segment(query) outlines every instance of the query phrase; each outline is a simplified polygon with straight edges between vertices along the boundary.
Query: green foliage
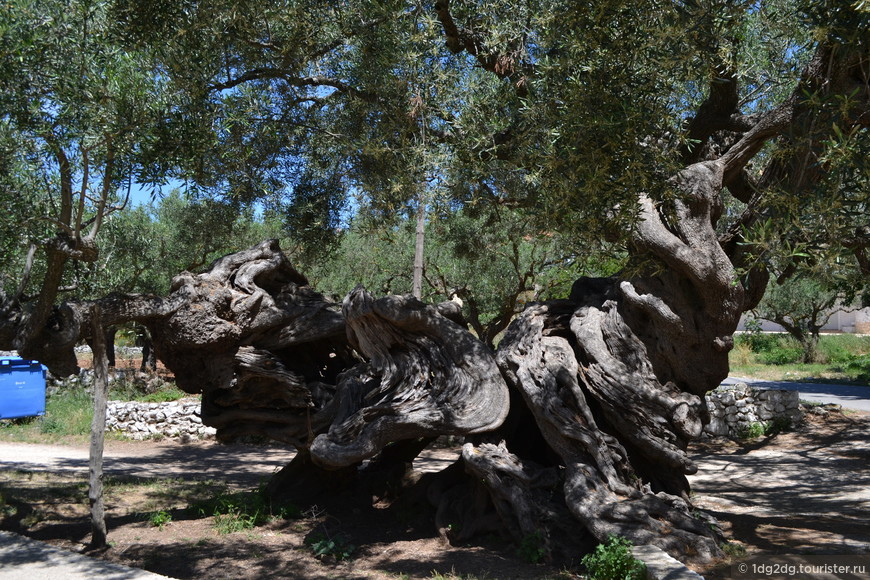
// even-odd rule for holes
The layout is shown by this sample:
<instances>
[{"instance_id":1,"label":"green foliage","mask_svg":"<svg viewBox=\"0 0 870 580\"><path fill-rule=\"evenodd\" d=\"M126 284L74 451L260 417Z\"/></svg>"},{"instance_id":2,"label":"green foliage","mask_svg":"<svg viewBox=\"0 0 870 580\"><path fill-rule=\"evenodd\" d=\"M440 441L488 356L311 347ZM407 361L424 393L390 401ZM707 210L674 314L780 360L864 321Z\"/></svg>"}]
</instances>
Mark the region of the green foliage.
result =
<instances>
[{"instance_id":1,"label":"green foliage","mask_svg":"<svg viewBox=\"0 0 870 580\"><path fill-rule=\"evenodd\" d=\"M100 239L101 253L104 259L80 272L82 281L80 293L86 297L101 296L112 291L167 294L172 278L183 271L200 272L219 257L254 245L266 239L282 237L280 221L270 215L255 217L252 212L230 202L207 199L196 199L174 190L158 201L147 206L140 206L121 213L107 225Z\"/></svg>"},{"instance_id":2,"label":"green foliage","mask_svg":"<svg viewBox=\"0 0 870 580\"><path fill-rule=\"evenodd\" d=\"M0 220L4 236L0 249L6 253L1 267L7 289L21 278L26 250L31 242L52 252L48 239L93 240L109 215L125 204L122 186L130 183L143 168L142 146L168 111L166 87L141 52L120 44L113 32L116 24L108 16L107 1L12 0L4 3L0 34L0 151L0 201L13 212L7 220ZM40 252L24 294L51 301L58 288L54 284L39 294L49 263ZM81 266L68 268L54 260L49 268L63 272L62 286L78 287ZM65 258L92 260L93 256L69 254ZM17 252L6 245L11 239L17 241Z\"/></svg>"},{"instance_id":3,"label":"green foliage","mask_svg":"<svg viewBox=\"0 0 870 580\"><path fill-rule=\"evenodd\" d=\"M538 531L524 536L517 551L518 555L525 560L534 564L540 563L546 556L546 543L542 532Z\"/></svg>"},{"instance_id":4,"label":"green foliage","mask_svg":"<svg viewBox=\"0 0 870 580\"><path fill-rule=\"evenodd\" d=\"M173 386L168 386L152 393L147 393L131 400L136 400L148 403L158 403L175 401L187 396L188 394Z\"/></svg>"},{"instance_id":5,"label":"green foliage","mask_svg":"<svg viewBox=\"0 0 870 580\"><path fill-rule=\"evenodd\" d=\"M678 165L685 123L703 100L713 70L723 64L740 79L738 99L753 113L770 110L792 89L812 47L810 41L828 6L810 19L789 0L718 5L714 11L702 3L620 2L601 0L586 6L556 0L526 4L506 0L488 4L484 12L471 2L453 2L449 10L459 30L474 31L475 55L463 50L460 38L445 42L445 28L434 9L401 2L362 2L342 6L311 2L257 3L222 0L179 8L165 2L144 7L134 0L121 0L111 4L121 38L134 47L147 47L170 85L179 93L177 110L161 122L154 152L169 152L204 191L218 191L236 200L288 198L294 239L311 242L332 236L340 211L350 197L379 216L407 215L421 195L451 208L526 207L538 228L568 234L577 249L606 238L623 242L635 222L638 191L664 201L673 195L666 182ZM362 22L348 22L346 11L367 15Z\"/></svg>"},{"instance_id":6,"label":"green foliage","mask_svg":"<svg viewBox=\"0 0 870 580\"><path fill-rule=\"evenodd\" d=\"M148 403L156 403L174 401L189 395L179 389L172 383L162 382L157 390L151 392L145 391L146 383L137 377L131 377L128 375L112 381L109 385L108 400L132 401L136 401Z\"/></svg>"},{"instance_id":7,"label":"green foliage","mask_svg":"<svg viewBox=\"0 0 870 580\"><path fill-rule=\"evenodd\" d=\"M757 359L763 364L782 365L800 362L803 352L799 344L790 336L776 333L751 332L737 335L735 339L735 343L748 345L751 351L757 355Z\"/></svg>"},{"instance_id":8,"label":"green foliage","mask_svg":"<svg viewBox=\"0 0 870 580\"><path fill-rule=\"evenodd\" d=\"M843 304L850 296L829 278L804 276L790 279L782 285L777 284L769 286L764 298L755 310L756 316L778 323L801 345L803 362L816 362L818 355L817 349L821 328L826 324L837 305ZM785 364L791 361L786 352L780 352L771 360L771 364Z\"/></svg>"},{"instance_id":9,"label":"green foliage","mask_svg":"<svg viewBox=\"0 0 870 580\"><path fill-rule=\"evenodd\" d=\"M804 351L797 345L789 346L780 342L779 344L763 352L761 359L763 363L774 365L786 365L803 361Z\"/></svg>"},{"instance_id":10,"label":"green foliage","mask_svg":"<svg viewBox=\"0 0 870 580\"><path fill-rule=\"evenodd\" d=\"M338 561L347 560L351 558L356 548L348 539L341 535L330 536L324 533L314 534L309 538L306 538L306 542L314 555L319 559L332 559Z\"/></svg>"},{"instance_id":11,"label":"green foliage","mask_svg":"<svg viewBox=\"0 0 870 580\"><path fill-rule=\"evenodd\" d=\"M787 417L778 417L770 421L756 422L750 423L742 428L737 435L739 439L751 440L763 436L774 436L780 433L788 431L792 428L792 421Z\"/></svg>"},{"instance_id":12,"label":"green foliage","mask_svg":"<svg viewBox=\"0 0 870 580\"><path fill-rule=\"evenodd\" d=\"M753 318L748 318L745 324L746 332L735 336L735 343L744 344L748 346L753 353L762 353L768 351L779 342L781 336L771 333L765 333L761 331L761 322Z\"/></svg>"},{"instance_id":13,"label":"green foliage","mask_svg":"<svg viewBox=\"0 0 870 580\"><path fill-rule=\"evenodd\" d=\"M631 549L632 543L625 538L611 535L606 542L597 546L594 552L583 557L582 564L586 567L590 580L643 580L646 576L646 565L632 556Z\"/></svg>"},{"instance_id":14,"label":"green foliage","mask_svg":"<svg viewBox=\"0 0 870 580\"><path fill-rule=\"evenodd\" d=\"M0 492L0 521L8 517L15 516L19 508L11 503L7 502L6 498L2 492Z\"/></svg>"},{"instance_id":15,"label":"green foliage","mask_svg":"<svg viewBox=\"0 0 870 580\"><path fill-rule=\"evenodd\" d=\"M867 380L862 374L862 366L866 353L870 352L870 340L862 336L843 334L822 335L817 346L815 359L820 362L843 370L858 380ZM793 365L801 362L804 356L804 350L791 336L779 333L750 333L735 335L736 351L740 351L742 345L748 346L753 354L753 360L759 363L769 365ZM744 365L751 361L744 361Z\"/></svg>"},{"instance_id":16,"label":"green foliage","mask_svg":"<svg viewBox=\"0 0 870 580\"><path fill-rule=\"evenodd\" d=\"M845 361L845 369L854 376L856 380L870 384L870 354L865 354L863 355L856 355L849 358Z\"/></svg>"},{"instance_id":17,"label":"green foliage","mask_svg":"<svg viewBox=\"0 0 870 580\"><path fill-rule=\"evenodd\" d=\"M848 366L848 363L864 355L870 354L870 337L866 336L847 334L827 334L822 336L818 346L818 350L821 359L832 364L843 364Z\"/></svg>"},{"instance_id":18,"label":"green foliage","mask_svg":"<svg viewBox=\"0 0 870 580\"><path fill-rule=\"evenodd\" d=\"M496 336L527 303L536 300L567 297L574 279L584 274L611 274L622 265L618 258L602 256L593 252L582 258L568 251L569 243L554 232L535 230L531 219L521 212L504 209L497 211L433 211L427 224L425 250L424 301L438 302L457 297L463 301L463 313L481 339L492 346ZM349 229L342 232L340 245L333 258L312 264L306 271L317 289L340 300L347 292L360 283L376 294L403 294L411 291L414 242L414 219L395 218L386 224L374 223L362 216L352 222Z\"/></svg>"},{"instance_id":19,"label":"green foliage","mask_svg":"<svg viewBox=\"0 0 870 580\"><path fill-rule=\"evenodd\" d=\"M77 436L89 434L93 415L93 400L90 394L83 388L69 388L63 389L48 397L46 403L46 413L39 422L41 432L56 437Z\"/></svg>"},{"instance_id":20,"label":"green foliage","mask_svg":"<svg viewBox=\"0 0 870 580\"><path fill-rule=\"evenodd\" d=\"M435 570L432 571L430 576L431 580L486 580L487 576L485 575L480 577L474 574L458 574L451 567L451 571L446 573L442 573Z\"/></svg>"},{"instance_id":21,"label":"green foliage","mask_svg":"<svg viewBox=\"0 0 870 580\"><path fill-rule=\"evenodd\" d=\"M230 534L253 529L256 526L263 522L261 515L257 512L251 514L243 512L237 506L227 506L226 511L214 514L214 528L221 534Z\"/></svg>"},{"instance_id":22,"label":"green foliage","mask_svg":"<svg viewBox=\"0 0 870 580\"><path fill-rule=\"evenodd\" d=\"M765 434L765 424L761 422L753 422L743 427L742 427L738 433L738 438L743 439L754 439L760 437Z\"/></svg>"},{"instance_id":23,"label":"green foliage","mask_svg":"<svg viewBox=\"0 0 870 580\"><path fill-rule=\"evenodd\" d=\"M195 502L190 509L201 516L212 516L214 520L214 526L220 534L228 534L252 529L275 519L286 519L297 518L301 516L299 508L290 503L274 504L268 496L265 486L261 486L256 490L249 492L221 493L211 498Z\"/></svg>"},{"instance_id":24,"label":"green foliage","mask_svg":"<svg viewBox=\"0 0 870 580\"><path fill-rule=\"evenodd\" d=\"M741 558L747 556L747 551L745 547L741 544L733 542L725 542L721 547L722 551L727 555L732 558Z\"/></svg>"},{"instance_id":25,"label":"green foliage","mask_svg":"<svg viewBox=\"0 0 870 580\"><path fill-rule=\"evenodd\" d=\"M157 527L162 530L165 525L169 524L172 520L172 514L165 510L159 510L148 514L148 520L149 524L153 527Z\"/></svg>"}]
</instances>

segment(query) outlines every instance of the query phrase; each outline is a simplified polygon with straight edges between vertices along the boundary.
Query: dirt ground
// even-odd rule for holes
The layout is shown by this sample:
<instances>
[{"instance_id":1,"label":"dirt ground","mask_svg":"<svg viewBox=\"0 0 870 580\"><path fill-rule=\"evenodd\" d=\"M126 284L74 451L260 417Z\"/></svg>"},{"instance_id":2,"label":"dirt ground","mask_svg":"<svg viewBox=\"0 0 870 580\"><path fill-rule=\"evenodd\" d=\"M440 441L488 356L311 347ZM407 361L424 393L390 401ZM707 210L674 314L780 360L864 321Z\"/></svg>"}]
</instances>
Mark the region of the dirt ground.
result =
<instances>
[{"instance_id":1,"label":"dirt ground","mask_svg":"<svg viewBox=\"0 0 870 580\"><path fill-rule=\"evenodd\" d=\"M708 578L726 578L735 559L762 555L866 555L870 560L870 414L811 407L802 424L792 431L745 442L736 442L720 439L699 443L692 450L700 471L690 478L695 506L714 516L719 522L731 544L730 550L741 557L713 563L700 571Z\"/></svg>"},{"instance_id":2,"label":"dirt ground","mask_svg":"<svg viewBox=\"0 0 870 580\"><path fill-rule=\"evenodd\" d=\"M432 514L415 508L389 507L382 503L366 506L364 501L337 501L309 508L288 518L275 517L251 528L228 532L212 514L216 498L243 505L257 497L254 490L293 455L288 450L265 447L216 445L211 443L131 442L109 441L106 456L106 503L109 549L94 556L180 579L257 579L266 577L374 579L425 578L571 578L576 576L560 568L525 561L514 546L500 537L489 537L470 545L450 546L440 540L432 523ZM87 449L74 448L58 459L56 446L0 443L0 527L74 551L84 551L90 536L87 494ZM414 465L422 471L437 471L451 464L459 454L457 449L428 449ZM161 526L154 525L156 513L165 512L170 520ZM318 557L313 551L320 546L326 552ZM246 516L254 512L252 508L239 509Z\"/></svg>"},{"instance_id":3,"label":"dirt ground","mask_svg":"<svg viewBox=\"0 0 870 580\"><path fill-rule=\"evenodd\" d=\"M446 546L435 532L428 512L382 504L332 502L272 519L253 527L232 532L230 524L239 518L212 516L218 500L238 506L251 502L258 484L289 459L289 452L277 448L190 443L112 441L107 452L106 500L110 548L94 556L181 579L256 578L266 577L375 579L424 578L576 578L579 568L529 563L512 544L493 536L462 546ZM805 423L795 431L740 444L721 439L700 443L691 450L701 469L692 479L695 504L718 518L738 558L759 554L825 553L870 554L870 415L809 414ZM2 442L0 452L0 527L72 550L82 551L89 539L86 449L74 448L57 460L55 448ZM456 449L432 449L414 466L427 470L441 469L456 457ZM716 561L699 570L709 578L727 577L732 560ZM252 508L238 509L237 513L252 514Z\"/></svg>"}]
</instances>

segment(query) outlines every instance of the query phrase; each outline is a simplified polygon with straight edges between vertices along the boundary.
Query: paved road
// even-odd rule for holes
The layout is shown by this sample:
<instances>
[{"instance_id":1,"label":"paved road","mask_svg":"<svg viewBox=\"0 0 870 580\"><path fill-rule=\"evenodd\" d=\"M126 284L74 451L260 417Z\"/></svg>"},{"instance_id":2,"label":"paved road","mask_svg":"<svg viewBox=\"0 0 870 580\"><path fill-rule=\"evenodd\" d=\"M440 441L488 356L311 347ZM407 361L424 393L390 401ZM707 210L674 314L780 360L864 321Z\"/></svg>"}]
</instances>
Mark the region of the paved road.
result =
<instances>
[{"instance_id":1,"label":"paved road","mask_svg":"<svg viewBox=\"0 0 870 580\"><path fill-rule=\"evenodd\" d=\"M166 580L167 577L101 560L65 550L9 532L0 531L0 580L149 580Z\"/></svg>"},{"instance_id":2,"label":"paved road","mask_svg":"<svg viewBox=\"0 0 870 580\"><path fill-rule=\"evenodd\" d=\"M722 384L730 384L745 383L755 388L768 389L778 389L799 391L801 400L826 404L837 404L847 408L870 412L870 386L861 386L824 383L813 383L782 381L767 381L749 378L737 377L729 377Z\"/></svg>"},{"instance_id":3,"label":"paved road","mask_svg":"<svg viewBox=\"0 0 870 580\"><path fill-rule=\"evenodd\" d=\"M276 471L288 463L294 454L291 450L269 447L259 447L244 445L220 445L208 442L200 442L186 445L172 442L150 443L139 443L110 441L104 452L104 471L108 476L157 477L176 477L193 475L193 479L220 481L239 487L256 487L263 479L267 479ZM85 446L75 447L69 446L0 442L0 469L43 469L53 471L75 471L84 472L88 471L89 449Z\"/></svg>"}]
</instances>

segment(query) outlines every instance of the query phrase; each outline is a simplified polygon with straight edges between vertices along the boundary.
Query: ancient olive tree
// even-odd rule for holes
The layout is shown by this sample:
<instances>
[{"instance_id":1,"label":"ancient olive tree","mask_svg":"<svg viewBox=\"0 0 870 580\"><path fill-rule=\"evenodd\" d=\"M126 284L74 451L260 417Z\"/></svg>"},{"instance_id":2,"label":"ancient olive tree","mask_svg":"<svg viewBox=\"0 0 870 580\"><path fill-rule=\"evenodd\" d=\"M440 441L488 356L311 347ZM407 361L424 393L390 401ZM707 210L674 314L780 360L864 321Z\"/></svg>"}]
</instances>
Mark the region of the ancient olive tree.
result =
<instances>
[{"instance_id":1,"label":"ancient olive tree","mask_svg":"<svg viewBox=\"0 0 870 580\"><path fill-rule=\"evenodd\" d=\"M533 532L547 512L532 472L551 485L550 468L564 466L560 475L567 509L599 541L613 533L687 556L709 556L717 552L715 535L687 509L687 475L696 469L684 450L708 420L702 396L726 377L732 335L741 313L755 306L763 294L768 276L753 226L782 219L793 227L797 204L843 208L850 235L825 240L851 253L858 267L866 267L867 214L854 212L867 204L867 169L855 156L866 150L870 107L868 14L846 2L809 7L802 21L820 24L791 86L780 87L748 64L753 39L784 6L724 4L718 13L703 4L671 5L654 16L643 3L633 8L600 5L598 10L562 6L547 28L529 30L527 22L548 22L537 10L517 15L484 13L465 3L442 2L435 7L450 52L473 57L479 67L502 79L500 103L509 104L508 89L518 96L514 116L492 118L491 156L514 166L536 184L520 202L544 205L546 218L574 220L581 229L595 224L624 245L631 261L620 277L578 280L568 301L531 306L513 324L498 350L498 361L511 387L520 393L551 455L522 447L529 434L502 430L503 443L468 443L462 453L470 471L482 479L503 519L514 524L517 537ZM696 69L666 53L694 52L707 68ZM492 162L474 167L482 183L496 181ZM725 214L725 198L729 195L743 203L739 215ZM781 94L777 101L755 98L764 89ZM705 77L709 80L703 95L691 93ZM659 33L637 23L655 21ZM544 154L528 150L532 140ZM505 185L504 196L517 193ZM692 20L694 33L683 29Z\"/></svg>"},{"instance_id":2,"label":"ancient olive tree","mask_svg":"<svg viewBox=\"0 0 870 580\"><path fill-rule=\"evenodd\" d=\"M291 21L276 10L192 13L170 24L203 34L220 24L224 65L196 72L207 77L204 95L245 87L254 94L285 96L281 104L311 103L294 114L326 130L308 135L301 151L334 187L312 188L324 209L339 207L322 199L353 189L377 214L416 203L421 188L460 205L490 204L520 208L539 218L539 226L574 235L578 248L602 237L627 254L629 263L620 277L579 280L567 300L531 306L511 325L495 357L512 393L509 415L497 430L504 408L499 404L480 409L489 419L456 407L453 388L478 389L500 402L504 392L479 348L450 349L454 328L414 301L385 297L382 306L360 290L349 295L343 307L349 344L365 362L336 377L330 426L314 422L326 403L313 403L311 432L300 461L342 472L399 440L414 441L439 433L469 433L461 461L470 478L433 494L443 516L467 497L490 497L463 509L463 536L483 527L493 512L517 540L536 532L552 554L566 541L595 542L615 533L689 558L717 554L717 534L690 509L686 476L696 469L685 450L707 419L702 395L726 377L733 332L741 313L755 306L766 288L768 253L798 257L807 250L771 240L800 240L800 211L827 208L848 218L849 235L816 236L827 247L837 246L866 269L866 202L866 166L859 161L867 145L868 103L867 17L861 6L840 2L796 6L788 3L595 3L474 3L442 0L431 4L378 3L356 13L329 6ZM462 378L470 358L487 378ZM413 444L395 455L413 456ZM293 41L304 27L306 43Z\"/></svg>"},{"instance_id":3,"label":"ancient olive tree","mask_svg":"<svg viewBox=\"0 0 870 580\"><path fill-rule=\"evenodd\" d=\"M616 535L662 547L678 557L705 559L719 553L716 527L692 510L686 476L696 469L685 450L708 419L702 396L726 377L733 333L741 314L759 303L768 281L767 260L798 259L824 246L867 270L867 152L870 117L870 44L863 2L613 2L354 2L347 4L212 1L169 5L119 1L112 5L128 43L150 46L165 75L182 88L186 99L166 126L205 123L225 147L202 148L186 164L192 178L245 197L282 178L293 187L294 217L312 232L330 233L346 195L358 195L374 215L417 206L427 195L458 207L507 206L536 219L538 231L572 236L578 252L605 241L628 258L619 276L579 279L566 299L535 304L516 317L494 354L464 329L455 307L353 290L339 308L313 291L272 241L220 259L205 272L179 274L167 297L115 296L99 301L105 316L140 320L151 328L159 354L185 390L203 393L203 419L226 437L263 434L297 447L299 455L273 482L272 493L296 493L299 487L354 481L361 462L404 466L439 433L466 436L458 465L437 477L422 479L444 535L463 538L486 528L506 530L518 541L534 535L554 558ZM806 236L803 212L836 212L840 226ZM68 319L85 329L88 309L67 304ZM445 524L459 517L461 532Z\"/></svg>"}]
</instances>

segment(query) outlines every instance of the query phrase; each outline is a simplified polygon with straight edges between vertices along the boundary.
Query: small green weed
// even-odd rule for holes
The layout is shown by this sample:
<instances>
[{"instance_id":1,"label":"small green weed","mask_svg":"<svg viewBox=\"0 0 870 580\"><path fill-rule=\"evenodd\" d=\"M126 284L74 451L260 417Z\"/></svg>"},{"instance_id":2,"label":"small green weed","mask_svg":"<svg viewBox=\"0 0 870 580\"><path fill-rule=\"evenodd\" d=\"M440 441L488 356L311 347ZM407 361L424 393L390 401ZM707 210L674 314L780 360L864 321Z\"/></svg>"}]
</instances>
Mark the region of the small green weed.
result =
<instances>
[{"instance_id":1,"label":"small green weed","mask_svg":"<svg viewBox=\"0 0 870 580\"><path fill-rule=\"evenodd\" d=\"M792 421L787 417L776 417L770 421L762 422L753 422L740 429L738 433L738 438L746 440L753 439L763 436L773 436L792 429Z\"/></svg>"},{"instance_id":2,"label":"small green weed","mask_svg":"<svg viewBox=\"0 0 870 580\"><path fill-rule=\"evenodd\" d=\"M273 504L266 493L265 487L261 485L257 490L251 492L221 493L210 499L197 502L191 506L192 510L202 516L214 516L214 527L222 534L228 534L251 529L275 519L293 519L301 516L301 510L291 503Z\"/></svg>"},{"instance_id":3,"label":"small green weed","mask_svg":"<svg viewBox=\"0 0 870 580\"><path fill-rule=\"evenodd\" d=\"M432 571L431 576L431 580L485 580L486 576L480 577L472 574L462 575L456 573L454 569L451 569L451 571L445 574L443 574L435 570Z\"/></svg>"},{"instance_id":4,"label":"small green weed","mask_svg":"<svg viewBox=\"0 0 870 580\"><path fill-rule=\"evenodd\" d=\"M721 547L722 551L727 555L732 558L740 558L746 556L747 552L746 548L743 545L731 542L725 542Z\"/></svg>"},{"instance_id":5,"label":"small green weed","mask_svg":"<svg viewBox=\"0 0 870 580\"><path fill-rule=\"evenodd\" d=\"M214 527L220 534L225 535L252 529L260 523L263 523L260 513L248 514L242 512L238 507L231 506L226 513L214 513Z\"/></svg>"},{"instance_id":6,"label":"small green weed","mask_svg":"<svg viewBox=\"0 0 870 580\"><path fill-rule=\"evenodd\" d=\"M160 510L150 513L148 516L148 522L152 527L156 527L162 530L165 525L169 524L172 520L172 515L165 510Z\"/></svg>"},{"instance_id":7,"label":"small green weed","mask_svg":"<svg viewBox=\"0 0 870 580\"><path fill-rule=\"evenodd\" d=\"M539 563L546 557L546 543L544 535L541 531L535 531L534 533L528 534L523 538L517 551L517 555L529 562L535 564Z\"/></svg>"},{"instance_id":8,"label":"small green weed","mask_svg":"<svg viewBox=\"0 0 870 580\"><path fill-rule=\"evenodd\" d=\"M18 511L17 506L9 504L2 493L0 493L0 520L6 517L10 517L16 515Z\"/></svg>"},{"instance_id":9,"label":"small green weed","mask_svg":"<svg viewBox=\"0 0 870 580\"><path fill-rule=\"evenodd\" d=\"M169 386L161 389L155 392L146 394L139 397L136 400L143 402L151 403L172 402L188 396L188 394L173 386Z\"/></svg>"},{"instance_id":10,"label":"small green weed","mask_svg":"<svg viewBox=\"0 0 870 580\"><path fill-rule=\"evenodd\" d=\"M746 440L749 439L754 439L760 437L765 434L765 424L761 422L753 422L742 427L738 432L738 438Z\"/></svg>"},{"instance_id":11,"label":"small green weed","mask_svg":"<svg viewBox=\"0 0 870 580\"><path fill-rule=\"evenodd\" d=\"M590 580L643 580L646 576L646 567L644 563L634 558L631 552L632 544L627 538L611 535L605 543L597 546L594 552L583 557L582 564L586 567Z\"/></svg>"},{"instance_id":12,"label":"small green weed","mask_svg":"<svg viewBox=\"0 0 870 580\"><path fill-rule=\"evenodd\" d=\"M348 539L340 535L332 536L325 534L315 534L307 542L315 557L322 560L329 558L339 561L350 559L356 547L348 541Z\"/></svg>"}]
</instances>

